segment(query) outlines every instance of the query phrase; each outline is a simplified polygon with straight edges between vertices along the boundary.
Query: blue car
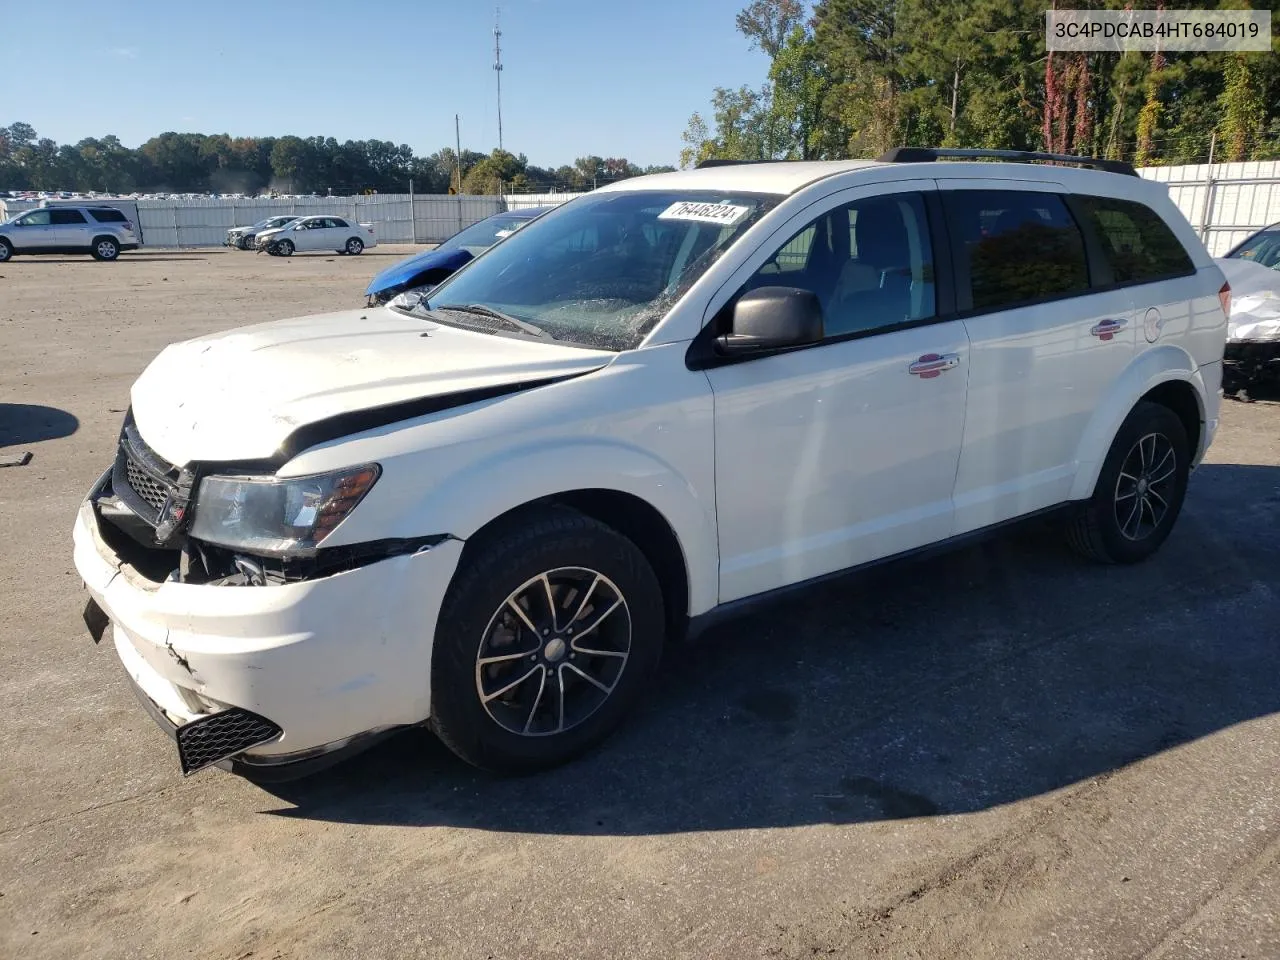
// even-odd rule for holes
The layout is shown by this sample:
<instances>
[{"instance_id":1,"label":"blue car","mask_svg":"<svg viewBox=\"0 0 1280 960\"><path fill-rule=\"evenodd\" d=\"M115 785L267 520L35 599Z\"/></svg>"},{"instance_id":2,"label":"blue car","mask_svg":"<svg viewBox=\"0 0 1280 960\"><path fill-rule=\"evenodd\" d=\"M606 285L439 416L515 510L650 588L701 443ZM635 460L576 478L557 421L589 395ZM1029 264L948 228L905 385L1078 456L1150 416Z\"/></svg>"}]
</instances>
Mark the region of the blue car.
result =
<instances>
[{"instance_id":1,"label":"blue car","mask_svg":"<svg viewBox=\"0 0 1280 960\"><path fill-rule=\"evenodd\" d=\"M555 207L535 207L496 214L465 228L432 250L412 256L393 265L378 273L371 281L365 292L371 305L385 303L404 291L437 284L494 244L538 216Z\"/></svg>"}]
</instances>

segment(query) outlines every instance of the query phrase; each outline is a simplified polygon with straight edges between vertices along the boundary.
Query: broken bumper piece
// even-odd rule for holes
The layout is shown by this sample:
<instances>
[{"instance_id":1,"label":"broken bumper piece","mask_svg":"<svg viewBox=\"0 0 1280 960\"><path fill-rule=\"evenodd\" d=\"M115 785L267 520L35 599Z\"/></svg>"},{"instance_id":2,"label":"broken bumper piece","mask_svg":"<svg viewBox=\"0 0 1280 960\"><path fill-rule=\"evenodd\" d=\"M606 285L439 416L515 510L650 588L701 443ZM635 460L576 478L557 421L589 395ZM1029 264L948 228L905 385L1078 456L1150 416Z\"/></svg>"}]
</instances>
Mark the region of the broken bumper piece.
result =
<instances>
[{"instance_id":1,"label":"broken bumper piece","mask_svg":"<svg viewBox=\"0 0 1280 960\"><path fill-rule=\"evenodd\" d=\"M111 622L114 648L147 712L177 741L184 773L213 764L261 781L299 776L363 748L396 728L420 723L429 717L429 670L434 624L462 544L451 540L417 553L397 556L317 579L266 586L227 586L150 581L118 557L102 539L92 504L85 502L74 529L75 564L94 602Z\"/></svg>"},{"instance_id":2,"label":"broken bumper piece","mask_svg":"<svg viewBox=\"0 0 1280 960\"><path fill-rule=\"evenodd\" d=\"M1275 383L1280 380L1280 336L1275 339L1256 341L1228 341L1225 347L1224 364L1224 389L1229 393L1256 383Z\"/></svg>"},{"instance_id":3,"label":"broken bumper piece","mask_svg":"<svg viewBox=\"0 0 1280 960\"><path fill-rule=\"evenodd\" d=\"M177 745L180 765L185 777L211 765L263 784L285 782L314 774L365 750L398 731L402 727L389 727L296 753L256 758L245 752L254 746L269 743L281 735L281 729L270 721L236 708L179 726L129 677L131 687L143 707L153 720Z\"/></svg>"}]
</instances>

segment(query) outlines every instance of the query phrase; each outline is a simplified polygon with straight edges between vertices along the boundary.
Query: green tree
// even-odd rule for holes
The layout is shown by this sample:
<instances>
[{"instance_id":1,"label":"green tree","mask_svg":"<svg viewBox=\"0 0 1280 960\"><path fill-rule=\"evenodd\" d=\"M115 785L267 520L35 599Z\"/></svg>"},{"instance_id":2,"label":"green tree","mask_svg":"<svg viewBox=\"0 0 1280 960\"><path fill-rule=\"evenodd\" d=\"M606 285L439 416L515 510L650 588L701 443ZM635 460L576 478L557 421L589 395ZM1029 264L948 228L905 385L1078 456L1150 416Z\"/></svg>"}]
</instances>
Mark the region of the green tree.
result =
<instances>
[{"instance_id":1,"label":"green tree","mask_svg":"<svg viewBox=\"0 0 1280 960\"><path fill-rule=\"evenodd\" d=\"M490 155L475 163L468 172L464 180L464 191L469 194L500 194L510 191L512 182L518 177L523 178L524 166L519 158L504 150L494 150ZM518 185L527 187L527 177Z\"/></svg>"},{"instance_id":2,"label":"green tree","mask_svg":"<svg viewBox=\"0 0 1280 960\"><path fill-rule=\"evenodd\" d=\"M1223 89L1218 99L1221 115L1218 131L1223 150L1223 159L1229 161L1245 161L1259 145L1266 118L1266 114L1259 83L1252 69L1253 54L1237 53L1228 57L1225 65Z\"/></svg>"}]
</instances>

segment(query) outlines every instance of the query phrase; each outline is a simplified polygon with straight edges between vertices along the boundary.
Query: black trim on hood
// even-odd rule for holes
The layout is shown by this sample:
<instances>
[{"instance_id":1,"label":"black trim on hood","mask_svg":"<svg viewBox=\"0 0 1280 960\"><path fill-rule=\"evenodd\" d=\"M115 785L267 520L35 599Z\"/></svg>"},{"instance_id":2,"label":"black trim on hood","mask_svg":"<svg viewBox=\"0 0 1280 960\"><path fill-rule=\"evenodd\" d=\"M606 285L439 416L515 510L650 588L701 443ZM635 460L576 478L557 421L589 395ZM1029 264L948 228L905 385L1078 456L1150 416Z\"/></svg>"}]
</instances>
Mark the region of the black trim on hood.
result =
<instances>
[{"instance_id":1,"label":"black trim on hood","mask_svg":"<svg viewBox=\"0 0 1280 960\"><path fill-rule=\"evenodd\" d=\"M322 443L380 427L442 411L569 380L592 371L582 371L550 378L471 389L443 395L420 398L340 414L298 427L282 441L279 454L271 461L282 464L304 450Z\"/></svg>"}]
</instances>

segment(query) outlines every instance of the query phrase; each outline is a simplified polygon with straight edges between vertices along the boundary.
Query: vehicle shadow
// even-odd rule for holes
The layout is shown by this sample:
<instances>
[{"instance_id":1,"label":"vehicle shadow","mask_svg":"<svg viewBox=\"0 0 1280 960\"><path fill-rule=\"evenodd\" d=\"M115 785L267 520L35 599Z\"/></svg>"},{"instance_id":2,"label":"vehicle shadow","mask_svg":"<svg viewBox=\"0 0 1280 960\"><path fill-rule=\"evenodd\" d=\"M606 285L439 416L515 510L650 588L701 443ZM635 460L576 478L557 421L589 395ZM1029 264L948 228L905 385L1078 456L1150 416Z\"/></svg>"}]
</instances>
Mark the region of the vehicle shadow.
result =
<instances>
[{"instance_id":1,"label":"vehicle shadow","mask_svg":"<svg viewBox=\"0 0 1280 960\"><path fill-rule=\"evenodd\" d=\"M72 435L79 427L79 421L74 415L62 409L39 405L0 403L0 448L66 437Z\"/></svg>"},{"instance_id":2,"label":"vehicle shadow","mask_svg":"<svg viewBox=\"0 0 1280 960\"><path fill-rule=\"evenodd\" d=\"M650 703L615 736L588 756L547 774L505 779L475 771L456 759L426 731L412 730L311 779L263 788L290 804L273 815L352 823L461 826L495 831L624 835L874 821L979 811L1095 778L1178 745L1280 710L1280 650L1274 630L1280 607L1280 466L1206 465L1196 474L1183 518L1159 555L1147 564L1124 568L1085 565L1062 549L1059 531L1044 523L951 555L895 565L813 590L745 620L723 624L694 644L670 647Z\"/></svg>"}]
</instances>

